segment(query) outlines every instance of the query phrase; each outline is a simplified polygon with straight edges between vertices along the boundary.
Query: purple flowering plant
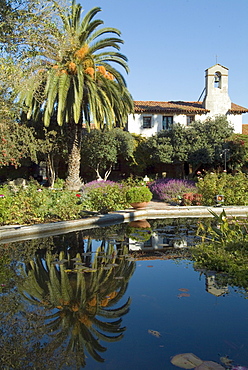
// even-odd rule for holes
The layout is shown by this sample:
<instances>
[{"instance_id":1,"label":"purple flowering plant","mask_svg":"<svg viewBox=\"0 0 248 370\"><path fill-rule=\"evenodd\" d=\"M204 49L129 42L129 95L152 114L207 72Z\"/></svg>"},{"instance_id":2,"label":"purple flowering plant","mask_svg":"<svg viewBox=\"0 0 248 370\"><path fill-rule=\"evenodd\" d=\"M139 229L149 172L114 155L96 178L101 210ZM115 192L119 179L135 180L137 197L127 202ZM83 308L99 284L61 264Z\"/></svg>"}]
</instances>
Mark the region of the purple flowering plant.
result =
<instances>
[{"instance_id":1,"label":"purple flowering plant","mask_svg":"<svg viewBox=\"0 0 248 370\"><path fill-rule=\"evenodd\" d=\"M155 198L156 198L165 202L172 203L178 203L178 200L182 199L183 195L186 193L197 193L197 189L195 185L194 181L185 180L177 179L165 178L167 179L159 179L149 184L149 187L153 194Z\"/></svg>"}]
</instances>

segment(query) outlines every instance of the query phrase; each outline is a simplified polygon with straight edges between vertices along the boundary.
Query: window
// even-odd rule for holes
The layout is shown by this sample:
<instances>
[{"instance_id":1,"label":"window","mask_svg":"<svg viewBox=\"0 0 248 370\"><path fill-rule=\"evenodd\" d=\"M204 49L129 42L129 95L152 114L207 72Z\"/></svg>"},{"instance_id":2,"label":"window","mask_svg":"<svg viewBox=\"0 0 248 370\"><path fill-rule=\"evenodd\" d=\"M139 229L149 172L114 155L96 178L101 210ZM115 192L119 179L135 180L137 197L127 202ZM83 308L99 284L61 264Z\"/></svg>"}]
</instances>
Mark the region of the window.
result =
<instances>
[{"instance_id":1,"label":"window","mask_svg":"<svg viewBox=\"0 0 248 370\"><path fill-rule=\"evenodd\" d=\"M192 116L190 115L185 118L187 118L187 122L186 123L188 127L194 120L195 122L195 116Z\"/></svg>"},{"instance_id":2,"label":"window","mask_svg":"<svg viewBox=\"0 0 248 370\"><path fill-rule=\"evenodd\" d=\"M151 117L143 117L143 128L151 128Z\"/></svg>"},{"instance_id":3,"label":"window","mask_svg":"<svg viewBox=\"0 0 248 370\"><path fill-rule=\"evenodd\" d=\"M173 124L173 116L163 116L162 127L163 130L167 130L170 129Z\"/></svg>"}]
</instances>

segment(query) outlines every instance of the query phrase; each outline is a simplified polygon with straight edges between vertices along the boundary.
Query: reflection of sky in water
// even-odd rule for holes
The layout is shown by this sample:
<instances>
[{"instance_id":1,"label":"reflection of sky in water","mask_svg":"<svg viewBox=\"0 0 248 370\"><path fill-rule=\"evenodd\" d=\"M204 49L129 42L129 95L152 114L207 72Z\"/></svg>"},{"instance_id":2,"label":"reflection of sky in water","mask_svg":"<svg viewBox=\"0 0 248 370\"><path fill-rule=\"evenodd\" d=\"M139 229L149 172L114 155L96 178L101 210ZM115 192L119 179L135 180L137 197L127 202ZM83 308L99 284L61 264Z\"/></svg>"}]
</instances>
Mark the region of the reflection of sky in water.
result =
<instances>
[{"instance_id":1,"label":"reflection of sky in water","mask_svg":"<svg viewBox=\"0 0 248 370\"><path fill-rule=\"evenodd\" d=\"M177 369L170 362L170 357L179 353L192 352L203 360L220 361L220 356L228 356L237 364L248 366L248 318L247 301L230 287L228 295L218 297L206 292L205 276L193 270L192 265L186 262L179 262L155 260L137 261L137 266L134 274L130 281L126 296L131 296L132 301L129 313L123 317L123 323L127 328L123 339L119 342L109 345L105 357L105 363L99 364L88 358L87 369ZM147 331L154 330L160 332L162 337L156 337ZM188 296L177 297L183 292L178 289L187 289Z\"/></svg>"}]
</instances>

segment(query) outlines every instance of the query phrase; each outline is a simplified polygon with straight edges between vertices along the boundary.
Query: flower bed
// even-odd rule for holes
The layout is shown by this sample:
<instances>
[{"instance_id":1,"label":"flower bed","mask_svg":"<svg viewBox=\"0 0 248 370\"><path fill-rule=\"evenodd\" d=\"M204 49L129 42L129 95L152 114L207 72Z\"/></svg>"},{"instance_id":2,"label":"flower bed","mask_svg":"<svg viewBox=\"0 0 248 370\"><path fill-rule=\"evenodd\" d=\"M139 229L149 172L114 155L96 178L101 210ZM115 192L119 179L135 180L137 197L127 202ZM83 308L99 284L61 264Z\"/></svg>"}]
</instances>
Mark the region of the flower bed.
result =
<instances>
[{"instance_id":1,"label":"flower bed","mask_svg":"<svg viewBox=\"0 0 248 370\"><path fill-rule=\"evenodd\" d=\"M173 204L181 204L182 199L185 193L197 193L197 189L194 182L192 181L176 179L172 179L168 178L169 179L159 179L149 184L149 187L153 194L156 199L162 200L168 203Z\"/></svg>"}]
</instances>

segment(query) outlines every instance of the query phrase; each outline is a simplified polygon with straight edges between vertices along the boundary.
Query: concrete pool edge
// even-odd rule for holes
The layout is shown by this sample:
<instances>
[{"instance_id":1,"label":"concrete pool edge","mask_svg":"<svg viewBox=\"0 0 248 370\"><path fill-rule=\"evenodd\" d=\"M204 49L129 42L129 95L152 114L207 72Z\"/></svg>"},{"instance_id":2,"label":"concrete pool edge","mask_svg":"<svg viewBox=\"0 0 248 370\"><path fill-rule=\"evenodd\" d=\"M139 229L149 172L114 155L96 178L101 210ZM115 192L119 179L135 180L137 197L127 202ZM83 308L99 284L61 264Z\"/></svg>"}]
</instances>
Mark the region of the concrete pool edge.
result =
<instances>
[{"instance_id":1,"label":"concrete pool edge","mask_svg":"<svg viewBox=\"0 0 248 370\"><path fill-rule=\"evenodd\" d=\"M0 244L17 241L21 241L66 233L86 229L88 229L136 220L143 218L176 218L183 217L187 218L204 217L212 217L210 211L220 214L224 209L228 216L239 217L247 217L248 213L248 206L242 206L236 207L232 206L214 207L192 206L170 206L162 204L157 209L151 208L147 208L139 210L135 210L132 208L121 211L112 212L107 214L94 216L77 220L65 221L60 221L51 223L28 225L9 225L0 227Z\"/></svg>"}]
</instances>

